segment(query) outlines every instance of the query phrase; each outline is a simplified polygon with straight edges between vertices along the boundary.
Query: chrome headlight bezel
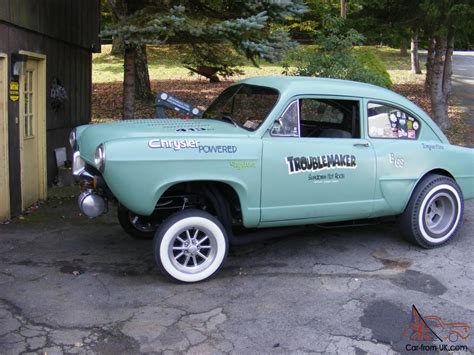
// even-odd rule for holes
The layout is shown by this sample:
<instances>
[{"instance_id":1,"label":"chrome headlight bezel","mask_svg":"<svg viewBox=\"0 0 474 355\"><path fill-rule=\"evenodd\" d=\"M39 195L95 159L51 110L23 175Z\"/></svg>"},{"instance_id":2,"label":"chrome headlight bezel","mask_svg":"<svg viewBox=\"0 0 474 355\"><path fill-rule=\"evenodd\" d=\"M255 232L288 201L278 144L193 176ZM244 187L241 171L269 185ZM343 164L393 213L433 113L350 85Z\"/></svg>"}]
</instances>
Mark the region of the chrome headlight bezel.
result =
<instances>
[{"instance_id":1,"label":"chrome headlight bezel","mask_svg":"<svg viewBox=\"0 0 474 355\"><path fill-rule=\"evenodd\" d=\"M69 142L72 149L75 149L77 141L76 127L70 132L69 137Z\"/></svg>"},{"instance_id":2,"label":"chrome headlight bezel","mask_svg":"<svg viewBox=\"0 0 474 355\"><path fill-rule=\"evenodd\" d=\"M94 158L94 162L97 169L98 169L102 174L105 168L105 148L103 144L100 144L96 149Z\"/></svg>"}]
</instances>

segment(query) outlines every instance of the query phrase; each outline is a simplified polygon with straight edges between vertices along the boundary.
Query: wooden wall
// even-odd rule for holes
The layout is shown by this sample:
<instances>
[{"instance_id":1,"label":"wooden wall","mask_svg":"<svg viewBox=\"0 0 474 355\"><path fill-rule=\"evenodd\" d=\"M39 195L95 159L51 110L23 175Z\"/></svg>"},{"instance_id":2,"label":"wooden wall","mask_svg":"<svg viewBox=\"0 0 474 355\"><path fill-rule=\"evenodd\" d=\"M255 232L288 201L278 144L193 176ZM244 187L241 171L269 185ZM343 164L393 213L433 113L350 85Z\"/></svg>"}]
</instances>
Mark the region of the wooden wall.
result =
<instances>
[{"instance_id":1,"label":"wooden wall","mask_svg":"<svg viewBox=\"0 0 474 355\"><path fill-rule=\"evenodd\" d=\"M68 135L73 127L90 122L91 112L92 66L92 51L99 43L98 39L100 14L99 9L99 0L0 0L0 52L8 54L17 53L21 50L39 53L47 56L47 68L46 91L48 96L54 78L58 78L66 90L68 98L63 107L55 111L47 101L47 167L48 183L50 186L57 172L53 149L66 146L69 150ZM21 212L21 198L19 136L19 127L16 120L19 115L18 102L8 101L9 138L10 188L12 216ZM9 69L9 81L12 74Z\"/></svg>"},{"instance_id":2,"label":"wooden wall","mask_svg":"<svg viewBox=\"0 0 474 355\"><path fill-rule=\"evenodd\" d=\"M94 49L100 51L100 43L97 35L100 30L100 0L0 0L0 20L34 32L65 42L88 49Z\"/></svg>"}]
</instances>

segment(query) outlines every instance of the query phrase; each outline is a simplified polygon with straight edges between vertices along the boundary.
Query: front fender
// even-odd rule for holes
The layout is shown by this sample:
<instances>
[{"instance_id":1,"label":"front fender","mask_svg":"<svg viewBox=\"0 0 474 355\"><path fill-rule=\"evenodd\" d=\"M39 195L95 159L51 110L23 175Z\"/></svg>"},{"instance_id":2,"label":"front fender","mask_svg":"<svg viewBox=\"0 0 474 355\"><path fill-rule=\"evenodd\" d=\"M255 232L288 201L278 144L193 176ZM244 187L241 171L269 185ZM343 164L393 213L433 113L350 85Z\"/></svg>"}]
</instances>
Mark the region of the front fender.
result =
<instances>
[{"instance_id":1,"label":"front fender","mask_svg":"<svg viewBox=\"0 0 474 355\"><path fill-rule=\"evenodd\" d=\"M211 138L199 141L198 146L192 146L178 149L161 147L157 148L150 147L148 139L132 139L111 141L104 144L107 158L103 176L109 188L119 201L132 211L141 215L151 215L159 199L168 188L178 183L196 181L213 181L225 183L235 190L240 200L244 225L250 227L256 226L260 219L261 144L261 138L234 138L233 139Z\"/></svg>"}]
</instances>

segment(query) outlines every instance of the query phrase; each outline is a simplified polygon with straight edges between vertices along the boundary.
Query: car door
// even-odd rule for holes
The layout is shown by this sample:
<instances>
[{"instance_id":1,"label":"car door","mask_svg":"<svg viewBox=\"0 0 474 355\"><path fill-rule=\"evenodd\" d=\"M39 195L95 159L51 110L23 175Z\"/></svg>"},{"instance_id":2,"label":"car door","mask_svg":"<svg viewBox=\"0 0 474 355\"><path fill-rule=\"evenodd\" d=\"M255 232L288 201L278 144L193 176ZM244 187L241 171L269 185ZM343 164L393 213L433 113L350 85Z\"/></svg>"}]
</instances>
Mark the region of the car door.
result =
<instances>
[{"instance_id":1,"label":"car door","mask_svg":"<svg viewBox=\"0 0 474 355\"><path fill-rule=\"evenodd\" d=\"M274 125L263 137L262 167L261 224L276 224L280 221L297 221L301 223L315 221L325 222L369 217L372 211L376 171L374 150L368 140L360 137L363 129L360 99L337 97L304 97L291 100Z\"/></svg>"},{"instance_id":2,"label":"car door","mask_svg":"<svg viewBox=\"0 0 474 355\"><path fill-rule=\"evenodd\" d=\"M392 215L402 213L408 201L418 179L432 167L436 165L436 154L427 154L423 144L423 134L427 134L429 129L420 118L405 108L390 102L371 100L365 100L364 105L367 112L367 138L375 149L377 165L377 179L378 183L375 190L375 210L373 216ZM435 149L441 146L434 145ZM429 141L430 137L425 136Z\"/></svg>"}]
</instances>

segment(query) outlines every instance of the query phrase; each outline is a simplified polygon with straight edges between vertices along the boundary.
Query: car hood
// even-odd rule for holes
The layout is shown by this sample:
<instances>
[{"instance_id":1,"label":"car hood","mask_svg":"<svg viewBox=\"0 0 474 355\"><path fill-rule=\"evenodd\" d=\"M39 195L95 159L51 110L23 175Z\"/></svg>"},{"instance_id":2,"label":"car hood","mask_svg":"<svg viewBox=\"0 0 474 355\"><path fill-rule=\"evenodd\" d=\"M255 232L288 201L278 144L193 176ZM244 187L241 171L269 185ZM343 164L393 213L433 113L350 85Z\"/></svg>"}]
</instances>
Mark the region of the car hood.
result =
<instances>
[{"instance_id":1,"label":"car hood","mask_svg":"<svg viewBox=\"0 0 474 355\"><path fill-rule=\"evenodd\" d=\"M118 139L139 138L165 138L174 139L194 137L198 138L207 137L219 137L246 136L250 133L244 129L227 122L207 119L134 119L106 123L86 125L78 127L76 131L78 145L82 155L87 161L92 162L96 148L99 144Z\"/></svg>"}]
</instances>

